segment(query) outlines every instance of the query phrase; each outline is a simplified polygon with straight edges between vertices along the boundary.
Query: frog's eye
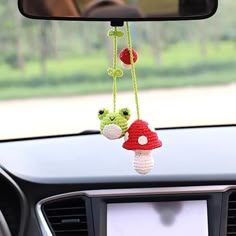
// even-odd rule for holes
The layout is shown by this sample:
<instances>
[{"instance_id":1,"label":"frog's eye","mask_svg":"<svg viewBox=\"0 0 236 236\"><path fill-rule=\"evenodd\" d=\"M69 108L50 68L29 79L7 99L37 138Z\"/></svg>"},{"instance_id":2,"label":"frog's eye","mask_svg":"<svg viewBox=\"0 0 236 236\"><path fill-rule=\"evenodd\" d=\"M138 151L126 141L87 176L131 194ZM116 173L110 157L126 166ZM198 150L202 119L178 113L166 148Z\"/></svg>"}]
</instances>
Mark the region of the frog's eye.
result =
<instances>
[{"instance_id":1,"label":"frog's eye","mask_svg":"<svg viewBox=\"0 0 236 236\"><path fill-rule=\"evenodd\" d=\"M99 115L103 115L104 114L104 110L99 110Z\"/></svg>"},{"instance_id":2,"label":"frog's eye","mask_svg":"<svg viewBox=\"0 0 236 236\"><path fill-rule=\"evenodd\" d=\"M98 112L98 117L101 121L109 112L109 110L105 109L100 109Z\"/></svg>"},{"instance_id":3,"label":"frog's eye","mask_svg":"<svg viewBox=\"0 0 236 236\"><path fill-rule=\"evenodd\" d=\"M129 114L127 111L123 111L123 115L126 116L130 115Z\"/></svg>"},{"instance_id":4,"label":"frog's eye","mask_svg":"<svg viewBox=\"0 0 236 236\"><path fill-rule=\"evenodd\" d=\"M125 118L127 120L129 120L130 116L130 110L127 108L123 108L119 110L119 114Z\"/></svg>"}]
</instances>

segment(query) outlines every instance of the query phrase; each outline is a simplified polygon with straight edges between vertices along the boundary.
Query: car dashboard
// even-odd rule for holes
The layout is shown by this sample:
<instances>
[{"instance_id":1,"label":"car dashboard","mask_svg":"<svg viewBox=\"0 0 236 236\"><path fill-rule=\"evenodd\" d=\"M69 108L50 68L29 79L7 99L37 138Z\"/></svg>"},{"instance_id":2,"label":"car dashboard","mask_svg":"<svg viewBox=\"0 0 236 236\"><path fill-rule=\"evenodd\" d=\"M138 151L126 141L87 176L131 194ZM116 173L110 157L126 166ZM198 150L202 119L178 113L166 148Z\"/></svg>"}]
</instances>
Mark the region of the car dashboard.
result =
<instances>
[{"instance_id":1,"label":"car dashboard","mask_svg":"<svg viewBox=\"0 0 236 236\"><path fill-rule=\"evenodd\" d=\"M12 236L100 236L145 235L144 231L150 236L158 234L163 236L176 235L189 235L216 236L236 235L236 138L236 129L234 125L224 126L166 129L157 129L158 135L163 142L163 147L153 152L155 160L155 167L149 175L142 176L135 173L132 165L134 154L122 149L122 140L112 141L107 140L98 133L87 135L71 135L60 137L50 137L20 140L2 142L0 152L0 190L0 208L5 221L0 219L0 231L6 224Z\"/></svg>"}]
</instances>

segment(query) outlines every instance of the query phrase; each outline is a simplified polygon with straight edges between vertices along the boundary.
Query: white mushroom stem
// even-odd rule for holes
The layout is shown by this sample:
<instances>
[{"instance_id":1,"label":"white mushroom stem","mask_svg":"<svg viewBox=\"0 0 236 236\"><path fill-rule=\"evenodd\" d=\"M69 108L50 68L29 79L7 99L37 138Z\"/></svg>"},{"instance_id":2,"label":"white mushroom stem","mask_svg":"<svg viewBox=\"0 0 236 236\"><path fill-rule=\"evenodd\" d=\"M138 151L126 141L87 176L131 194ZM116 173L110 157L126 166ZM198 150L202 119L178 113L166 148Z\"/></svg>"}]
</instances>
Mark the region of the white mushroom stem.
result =
<instances>
[{"instance_id":1,"label":"white mushroom stem","mask_svg":"<svg viewBox=\"0 0 236 236\"><path fill-rule=\"evenodd\" d=\"M137 172L144 175L149 173L153 168L154 164L154 160L151 154L151 150L135 150L135 155L133 164L136 171Z\"/></svg>"},{"instance_id":2,"label":"white mushroom stem","mask_svg":"<svg viewBox=\"0 0 236 236\"><path fill-rule=\"evenodd\" d=\"M124 68L129 69L131 69L131 64L126 64L122 62Z\"/></svg>"}]
</instances>

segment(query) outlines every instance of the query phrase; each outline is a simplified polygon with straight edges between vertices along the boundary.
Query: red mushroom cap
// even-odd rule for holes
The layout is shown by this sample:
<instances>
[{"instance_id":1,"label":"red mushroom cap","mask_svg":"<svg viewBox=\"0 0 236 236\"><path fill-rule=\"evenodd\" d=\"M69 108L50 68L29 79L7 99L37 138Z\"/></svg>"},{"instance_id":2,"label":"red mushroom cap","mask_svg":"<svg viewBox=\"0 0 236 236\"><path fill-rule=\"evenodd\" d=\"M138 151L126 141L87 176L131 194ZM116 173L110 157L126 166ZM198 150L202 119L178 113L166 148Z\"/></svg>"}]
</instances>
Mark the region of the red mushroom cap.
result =
<instances>
[{"instance_id":1,"label":"red mushroom cap","mask_svg":"<svg viewBox=\"0 0 236 236\"><path fill-rule=\"evenodd\" d=\"M150 128L148 123L142 120L135 120L137 121L133 122L127 131L125 135L125 141L122 147L128 150L150 150L161 147L162 143L159 139L156 132Z\"/></svg>"},{"instance_id":2,"label":"red mushroom cap","mask_svg":"<svg viewBox=\"0 0 236 236\"><path fill-rule=\"evenodd\" d=\"M130 54L129 49L127 48L125 48L120 52L119 57L122 62L127 65L131 65ZM138 54L137 53L133 48L132 51L134 64L136 62L138 58Z\"/></svg>"}]
</instances>

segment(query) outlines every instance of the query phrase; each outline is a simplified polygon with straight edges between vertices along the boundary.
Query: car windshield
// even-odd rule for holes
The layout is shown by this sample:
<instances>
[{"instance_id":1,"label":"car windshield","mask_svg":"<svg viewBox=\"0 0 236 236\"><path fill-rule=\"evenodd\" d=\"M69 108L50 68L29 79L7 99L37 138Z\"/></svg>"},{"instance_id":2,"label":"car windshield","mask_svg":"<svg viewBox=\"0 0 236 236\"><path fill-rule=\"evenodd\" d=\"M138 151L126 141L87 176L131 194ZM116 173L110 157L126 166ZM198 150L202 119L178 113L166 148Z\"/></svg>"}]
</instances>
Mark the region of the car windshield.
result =
<instances>
[{"instance_id":1,"label":"car windshield","mask_svg":"<svg viewBox=\"0 0 236 236\"><path fill-rule=\"evenodd\" d=\"M0 140L30 137L77 133L87 130L99 130L99 121L97 113L100 108L112 109L112 80L107 73L107 69L112 66L112 39L106 35L110 27L109 23L99 22L44 21L27 19L20 15L15 1L0 0L0 28L1 32L0 43ZM141 117L149 121L155 128L168 127L231 124L236 122L236 29L235 0L220 0L219 9L215 16L206 20L195 21L131 23L133 45L139 56L136 66L139 94ZM129 107L132 112L131 120L136 120L134 95L132 91L132 83L129 69L124 69L124 76L117 80L118 85L117 108ZM119 40L119 50L127 46L125 38Z\"/></svg>"}]
</instances>

